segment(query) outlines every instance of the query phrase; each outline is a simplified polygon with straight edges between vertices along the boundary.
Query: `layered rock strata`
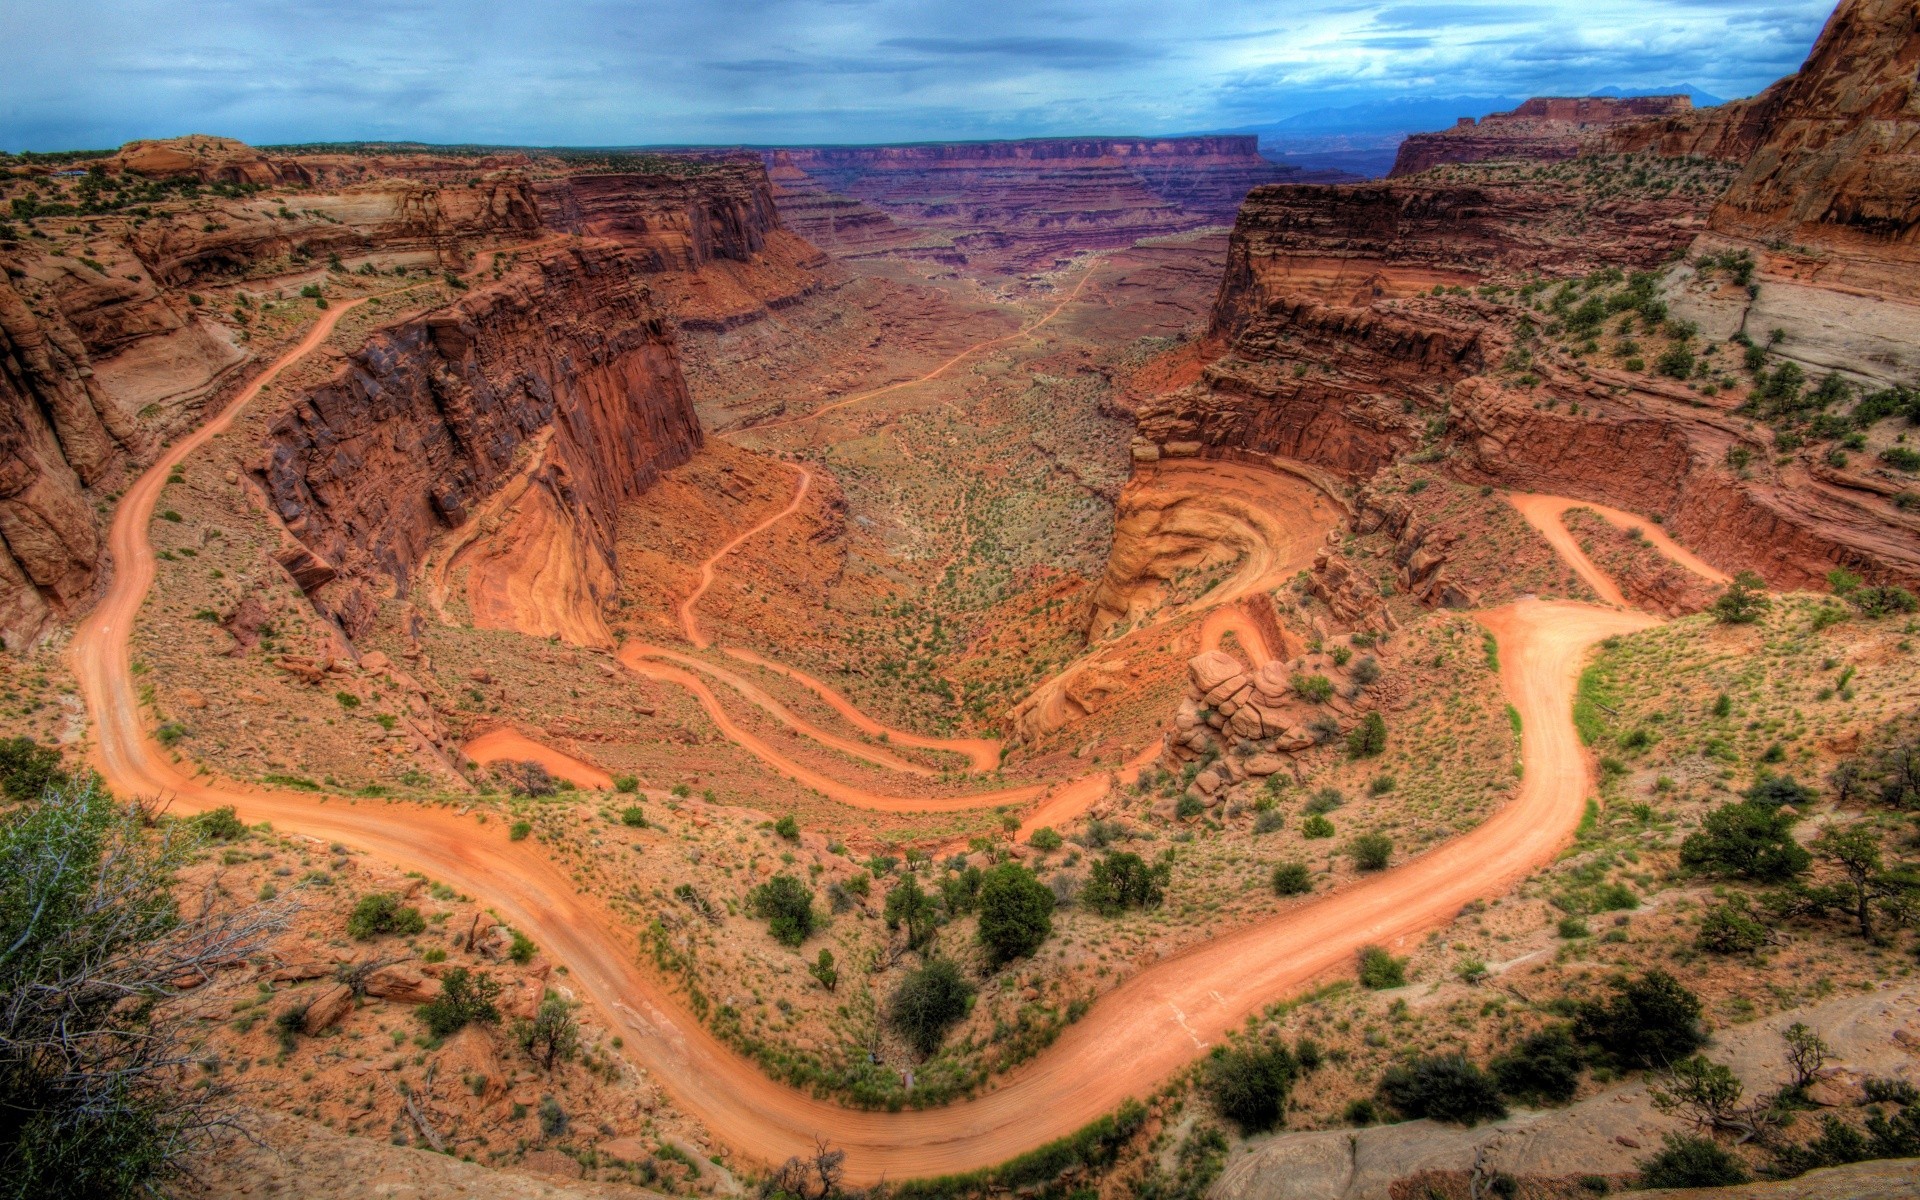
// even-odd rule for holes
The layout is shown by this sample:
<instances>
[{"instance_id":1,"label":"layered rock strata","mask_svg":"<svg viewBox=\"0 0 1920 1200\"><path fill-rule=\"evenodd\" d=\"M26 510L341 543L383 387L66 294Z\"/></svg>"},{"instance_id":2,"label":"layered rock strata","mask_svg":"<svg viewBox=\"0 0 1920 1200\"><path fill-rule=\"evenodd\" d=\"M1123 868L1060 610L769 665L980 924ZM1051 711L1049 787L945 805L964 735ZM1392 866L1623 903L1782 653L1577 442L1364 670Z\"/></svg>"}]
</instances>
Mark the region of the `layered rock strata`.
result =
<instances>
[{"instance_id":1,"label":"layered rock strata","mask_svg":"<svg viewBox=\"0 0 1920 1200\"><path fill-rule=\"evenodd\" d=\"M1452 129L1410 135L1402 142L1388 178L1418 174L1438 165L1513 158L1534 162L1550 162L1574 158L1591 146L1592 134L1622 125L1687 118L1695 112L1690 98L1684 94L1640 97L1536 97L1507 112L1493 113L1479 120L1463 116Z\"/></svg>"}]
</instances>

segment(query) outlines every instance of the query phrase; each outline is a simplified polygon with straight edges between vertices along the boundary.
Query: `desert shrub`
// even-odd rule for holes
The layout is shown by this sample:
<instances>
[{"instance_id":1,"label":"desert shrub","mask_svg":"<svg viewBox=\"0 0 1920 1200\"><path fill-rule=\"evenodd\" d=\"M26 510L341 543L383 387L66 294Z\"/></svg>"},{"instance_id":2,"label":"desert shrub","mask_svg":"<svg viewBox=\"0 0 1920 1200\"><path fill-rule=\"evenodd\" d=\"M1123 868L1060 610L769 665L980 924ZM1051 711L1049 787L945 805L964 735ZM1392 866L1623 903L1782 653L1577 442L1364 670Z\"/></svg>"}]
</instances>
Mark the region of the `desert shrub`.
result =
<instances>
[{"instance_id":1,"label":"desert shrub","mask_svg":"<svg viewBox=\"0 0 1920 1200\"><path fill-rule=\"evenodd\" d=\"M520 966L529 963L538 952L536 944L525 934L518 930L510 930L509 959Z\"/></svg>"},{"instance_id":2,"label":"desert shrub","mask_svg":"<svg viewBox=\"0 0 1920 1200\"><path fill-rule=\"evenodd\" d=\"M1707 1137L1665 1134L1663 1149L1640 1163L1639 1186L1646 1188L1687 1188L1729 1186L1749 1182L1750 1175L1739 1159Z\"/></svg>"},{"instance_id":3,"label":"desert shrub","mask_svg":"<svg viewBox=\"0 0 1920 1200\"><path fill-rule=\"evenodd\" d=\"M1042 944L1051 931L1051 915L1055 906L1054 895L1029 869L1014 863L1003 863L987 871L980 885L977 901L979 915L977 936L996 964L1030 954Z\"/></svg>"},{"instance_id":4,"label":"desert shrub","mask_svg":"<svg viewBox=\"0 0 1920 1200\"><path fill-rule=\"evenodd\" d=\"M425 921L417 908L400 904L399 898L390 893L377 892L361 897L350 914L347 923L347 934L358 940L368 940L385 935L411 936L424 931Z\"/></svg>"},{"instance_id":5,"label":"desert shrub","mask_svg":"<svg viewBox=\"0 0 1920 1200\"><path fill-rule=\"evenodd\" d=\"M785 945L798 946L815 931L818 919L812 904L814 893L793 876L779 873L749 893L749 910L756 916L769 921L769 929L776 940Z\"/></svg>"},{"instance_id":6,"label":"desert shrub","mask_svg":"<svg viewBox=\"0 0 1920 1200\"><path fill-rule=\"evenodd\" d=\"M1291 688L1299 697L1313 703L1325 703L1333 694L1333 683L1324 675L1295 673L1290 680Z\"/></svg>"},{"instance_id":7,"label":"desert shrub","mask_svg":"<svg viewBox=\"0 0 1920 1200\"><path fill-rule=\"evenodd\" d=\"M1287 862L1276 865L1272 874L1272 885L1277 895L1284 896L1300 895L1309 893L1314 889L1309 868L1302 862Z\"/></svg>"},{"instance_id":8,"label":"desert shrub","mask_svg":"<svg viewBox=\"0 0 1920 1200\"><path fill-rule=\"evenodd\" d=\"M647 823L644 811L640 806L634 805L623 808L620 813L620 820L623 825L636 828L645 827Z\"/></svg>"},{"instance_id":9,"label":"desert shrub","mask_svg":"<svg viewBox=\"0 0 1920 1200\"><path fill-rule=\"evenodd\" d=\"M1896 586L1887 585L1861 588L1848 597L1864 617L1875 618L1900 614L1910 614L1920 608L1920 599L1907 589Z\"/></svg>"},{"instance_id":10,"label":"desert shrub","mask_svg":"<svg viewBox=\"0 0 1920 1200\"><path fill-rule=\"evenodd\" d=\"M1680 862L1686 867L1697 872L1768 882L1781 882L1803 873L1811 863L1811 854L1791 836L1797 817L1769 803L1745 800L1718 808L1707 815L1700 830L1687 836L1681 844Z\"/></svg>"},{"instance_id":11,"label":"desert shrub","mask_svg":"<svg viewBox=\"0 0 1920 1200\"><path fill-rule=\"evenodd\" d=\"M1030 845L1044 853L1060 849L1063 844L1063 837L1050 826L1043 826L1035 829L1029 836L1028 840Z\"/></svg>"},{"instance_id":12,"label":"desert shrub","mask_svg":"<svg viewBox=\"0 0 1920 1200\"><path fill-rule=\"evenodd\" d=\"M1164 898L1164 889L1170 881L1171 865L1165 861L1150 866L1136 853L1115 851L1107 854L1093 865L1080 897L1083 902L1102 915L1112 916L1129 909L1158 907Z\"/></svg>"},{"instance_id":13,"label":"desert shrub","mask_svg":"<svg viewBox=\"0 0 1920 1200\"><path fill-rule=\"evenodd\" d=\"M474 973L463 967L453 967L442 975L440 992L417 1011L431 1036L443 1039L472 1022L495 1023L500 1019L495 1002L502 985L485 973Z\"/></svg>"},{"instance_id":14,"label":"desert shrub","mask_svg":"<svg viewBox=\"0 0 1920 1200\"><path fill-rule=\"evenodd\" d=\"M1816 793L1811 789L1799 783L1791 776L1778 776L1768 775L1749 787L1742 795L1748 802L1770 808L1777 808L1788 805L1804 807L1817 799Z\"/></svg>"},{"instance_id":15,"label":"desert shrub","mask_svg":"<svg viewBox=\"0 0 1920 1200\"><path fill-rule=\"evenodd\" d=\"M893 1028L923 1055L933 1054L952 1025L965 1017L971 1005L974 989L949 959L934 959L906 976L889 1001L888 1018Z\"/></svg>"},{"instance_id":16,"label":"desert shrub","mask_svg":"<svg viewBox=\"0 0 1920 1200\"><path fill-rule=\"evenodd\" d=\"M1703 918L1695 940L1696 947L1704 951L1721 954L1751 953L1764 947L1771 940L1769 930L1754 914L1745 895L1734 894L1726 902L1709 908Z\"/></svg>"},{"instance_id":17,"label":"desert shrub","mask_svg":"<svg viewBox=\"0 0 1920 1200\"><path fill-rule=\"evenodd\" d=\"M793 814L789 813L779 818L773 825L774 832L783 839L790 841L797 841L800 832L797 820Z\"/></svg>"},{"instance_id":18,"label":"desert shrub","mask_svg":"<svg viewBox=\"0 0 1920 1200\"><path fill-rule=\"evenodd\" d=\"M1406 985L1405 960L1393 957L1382 946L1363 946L1357 953L1359 977L1362 984L1369 989L1380 990L1395 988Z\"/></svg>"},{"instance_id":19,"label":"desert shrub","mask_svg":"<svg viewBox=\"0 0 1920 1200\"><path fill-rule=\"evenodd\" d=\"M1355 662L1349 675L1355 684L1363 688L1368 687L1379 680L1381 676L1381 669L1377 660L1372 655L1366 655Z\"/></svg>"},{"instance_id":20,"label":"desert shrub","mask_svg":"<svg viewBox=\"0 0 1920 1200\"><path fill-rule=\"evenodd\" d=\"M1471 1126L1483 1119L1499 1119L1508 1113L1493 1079L1463 1055L1457 1053L1422 1057L1387 1069L1377 1088L1378 1098L1408 1118L1436 1120Z\"/></svg>"},{"instance_id":21,"label":"desert shrub","mask_svg":"<svg viewBox=\"0 0 1920 1200\"><path fill-rule=\"evenodd\" d=\"M512 1028L515 1040L528 1055L550 1072L556 1063L570 1060L578 1049L580 1037L579 1024L573 1012L578 1006L551 990L547 990L532 1019L517 1020Z\"/></svg>"},{"instance_id":22,"label":"desert shrub","mask_svg":"<svg viewBox=\"0 0 1920 1200\"><path fill-rule=\"evenodd\" d=\"M1324 816L1316 814L1307 817L1302 824L1302 835L1308 839L1324 839L1334 836L1335 830L1331 822Z\"/></svg>"},{"instance_id":23,"label":"desert shrub","mask_svg":"<svg viewBox=\"0 0 1920 1200\"><path fill-rule=\"evenodd\" d=\"M1604 1001L1584 1001L1576 1007L1575 1037L1593 1046L1625 1067L1662 1066L1682 1060L1702 1047L1706 1040L1700 1025L1701 1006L1697 997L1666 972L1654 969L1635 979L1614 982L1612 995Z\"/></svg>"},{"instance_id":24,"label":"desert shrub","mask_svg":"<svg viewBox=\"0 0 1920 1200\"><path fill-rule=\"evenodd\" d=\"M210 841L233 841L245 838L249 832L245 824L238 819L234 806L224 806L195 815L189 822L197 834Z\"/></svg>"},{"instance_id":25,"label":"desert shrub","mask_svg":"<svg viewBox=\"0 0 1920 1200\"><path fill-rule=\"evenodd\" d=\"M1490 1063L1490 1071L1501 1092L1511 1097L1561 1103L1571 1100L1577 1091L1580 1077L1585 1066L1584 1055L1567 1027L1555 1025L1534 1033Z\"/></svg>"},{"instance_id":26,"label":"desert shrub","mask_svg":"<svg viewBox=\"0 0 1920 1200\"><path fill-rule=\"evenodd\" d=\"M1311 815L1321 815L1335 810L1344 805L1345 797L1337 788L1324 787L1317 790L1304 806L1304 811Z\"/></svg>"},{"instance_id":27,"label":"desert shrub","mask_svg":"<svg viewBox=\"0 0 1920 1200\"><path fill-rule=\"evenodd\" d=\"M537 1113L542 1136L549 1139L560 1137L566 1133L571 1122L564 1109L552 1095L543 1095L537 1107Z\"/></svg>"},{"instance_id":28,"label":"desert shrub","mask_svg":"<svg viewBox=\"0 0 1920 1200\"><path fill-rule=\"evenodd\" d=\"M1365 871L1377 871L1385 868L1390 860L1394 844L1387 835L1377 832L1370 832L1354 838L1348 849L1357 869Z\"/></svg>"},{"instance_id":29,"label":"desert shrub","mask_svg":"<svg viewBox=\"0 0 1920 1200\"><path fill-rule=\"evenodd\" d=\"M1284 827L1285 823L1285 814L1279 809L1270 808L1256 812L1252 826L1254 834L1263 834L1273 832Z\"/></svg>"},{"instance_id":30,"label":"desert shrub","mask_svg":"<svg viewBox=\"0 0 1920 1200\"><path fill-rule=\"evenodd\" d=\"M1350 756L1356 759L1376 757L1385 750L1387 743L1387 730L1383 717L1377 712L1370 712L1348 735L1347 745Z\"/></svg>"},{"instance_id":31,"label":"desert shrub","mask_svg":"<svg viewBox=\"0 0 1920 1200\"><path fill-rule=\"evenodd\" d=\"M509 837L511 841L518 841L525 840L531 833L532 827L530 822L522 820L512 823L509 828Z\"/></svg>"},{"instance_id":32,"label":"desert shrub","mask_svg":"<svg viewBox=\"0 0 1920 1200\"><path fill-rule=\"evenodd\" d=\"M1201 1089L1216 1112L1249 1134L1270 1130L1282 1122L1288 1093L1298 1068L1294 1056L1277 1040L1243 1045L1215 1047L1206 1059L1201 1076Z\"/></svg>"},{"instance_id":33,"label":"desert shrub","mask_svg":"<svg viewBox=\"0 0 1920 1200\"><path fill-rule=\"evenodd\" d=\"M65 783L68 779L61 767L61 756L57 749L39 745L29 737L20 736L0 741L0 791L9 801L39 800L49 787Z\"/></svg>"}]
</instances>

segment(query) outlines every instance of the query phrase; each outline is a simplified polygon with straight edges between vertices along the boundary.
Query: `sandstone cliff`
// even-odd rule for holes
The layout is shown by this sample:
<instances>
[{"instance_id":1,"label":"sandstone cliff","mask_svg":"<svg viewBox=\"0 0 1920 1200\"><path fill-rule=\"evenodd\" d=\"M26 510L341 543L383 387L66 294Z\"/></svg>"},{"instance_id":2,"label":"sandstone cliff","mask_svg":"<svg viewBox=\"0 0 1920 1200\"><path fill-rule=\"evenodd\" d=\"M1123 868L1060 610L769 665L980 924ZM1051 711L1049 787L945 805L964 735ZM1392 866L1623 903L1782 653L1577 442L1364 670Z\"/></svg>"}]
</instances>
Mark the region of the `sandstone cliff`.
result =
<instances>
[{"instance_id":1,"label":"sandstone cliff","mask_svg":"<svg viewBox=\"0 0 1920 1200\"><path fill-rule=\"evenodd\" d=\"M1402 143L1388 178L1417 174L1438 165L1512 158L1538 163L1574 158L1589 146L1591 134L1621 125L1660 119L1686 119L1694 112L1691 101L1685 94L1641 97L1534 97L1510 112L1493 113L1477 121L1463 116L1453 128L1408 136Z\"/></svg>"},{"instance_id":2,"label":"sandstone cliff","mask_svg":"<svg viewBox=\"0 0 1920 1200\"><path fill-rule=\"evenodd\" d=\"M1920 90L1914 74L1920 59L1920 10L1909 0L1844 0L1832 15L1801 71L1783 83L1760 147L1711 214L1715 233L1762 244L1804 246L1815 261L1803 274L1825 283L1870 290L1911 300L1920 299Z\"/></svg>"},{"instance_id":3,"label":"sandstone cliff","mask_svg":"<svg viewBox=\"0 0 1920 1200\"><path fill-rule=\"evenodd\" d=\"M510 534L467 563L469 595L510 608L521 594L558 594L550 617L597 605L612 592L612 538L617 505L645 491L663 469L684 462L702 436L675 358L672 331L644 285L645 252L603 242L553 249L445 310L375 334L329 384L312 393L271 427L266 456L249 471L294 540L281 561L320 607L352 635L368 625L378 595L408 591L437 536L460 527L511 477L525 481L510 512L495 513L492 532Z\"/></svg>"}]
</instances>

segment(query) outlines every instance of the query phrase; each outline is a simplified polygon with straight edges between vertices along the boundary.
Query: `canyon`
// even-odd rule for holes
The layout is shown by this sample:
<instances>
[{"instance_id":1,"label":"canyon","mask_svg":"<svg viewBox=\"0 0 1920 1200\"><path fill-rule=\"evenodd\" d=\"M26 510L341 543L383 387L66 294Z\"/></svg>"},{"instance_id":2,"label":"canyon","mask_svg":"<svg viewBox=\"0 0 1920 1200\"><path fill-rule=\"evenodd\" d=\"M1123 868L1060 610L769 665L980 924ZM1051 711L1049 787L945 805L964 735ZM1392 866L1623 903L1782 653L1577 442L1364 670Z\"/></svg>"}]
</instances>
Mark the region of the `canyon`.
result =
<instances>
[{"instance_id":1,"label":"canyon","mask_svg":"<svg viewBox=\"0 0 1920 1200\"><path fill-rule=\"evenodd\" d=\"M780 1170L821 1170L820 1194L1285 1195L1551 1195L1628 1185L1681 1120L1645 1098L1658 1073L1580 1065L1563 1109L1523 1112L1484 1133L1413 1121L1361 1132L1416 1051L1494 1062L1630 973L1672 970L1756 1090L1792 1018L1837 1030L1822 1114L1867 1122L1920 1073L1908 996L1882 947L1795 914L1748 958L1700 948L1695 929L1738 883L1701 883L1679 849L1717 803L1792 771L1814 831L1878 827L1869 801L1828 788L1919 704L1908 641L1920 575L1913 231L1920 177L1911 3L1842 0L1800 72L1749 99L1695 111L1683 96L1555 98L1406 142L1388 180L1303 175L1235 135L651 151L268 146L198 135L10 170L0 258L0 614L7 722L123 797L165 798L161 829L236 828L196 848L183 884L228 907L289 892L300 912L269 946L170 988L210 1075L243 1071L279 1151L223 1142L201 1194L238 1197L298 1161L306 1185L353 1196L403 1177L422 1194L783 1194ZM1212 1064L1278 1045L1294 1088L1269 1132L1229 1115ZM929 1044L907 1030L903 999L942 963L967 993ZM418 1035L422 1016L475 976L501 985L499 1008L451 1035ZM1018 954L992 948L987 894L1022 885L1046 928ZM416 907L414 933L353 933L359 904L376 893ZM530 1024L551 1002L579 1023L567 1055L538 1060ZM1757 572L1761 615L1725 620L1727 589ZM797 938L781 926L780 887L806 896ZM1902 1168L1837 1166L1843 1190Z\"/></svg>"}]
</instances>

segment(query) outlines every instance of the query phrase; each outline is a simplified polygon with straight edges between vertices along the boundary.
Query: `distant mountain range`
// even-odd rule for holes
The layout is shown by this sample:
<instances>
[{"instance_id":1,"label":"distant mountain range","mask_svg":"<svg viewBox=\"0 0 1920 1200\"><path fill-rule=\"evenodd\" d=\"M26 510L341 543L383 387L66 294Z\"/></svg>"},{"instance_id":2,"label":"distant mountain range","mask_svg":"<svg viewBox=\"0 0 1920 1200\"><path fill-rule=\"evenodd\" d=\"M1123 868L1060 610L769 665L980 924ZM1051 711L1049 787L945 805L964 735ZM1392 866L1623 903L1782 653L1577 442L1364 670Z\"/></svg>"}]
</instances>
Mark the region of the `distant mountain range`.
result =
<instances>
[{"instance_id":1,"label":"distant mountain range","mask_svg":"<svg viewBox=\"0 0 1920 1200\"><path fill-rule=\"evenodd\" d=\"M1221 131L1257 134L1262 153L1268 158L1309 168L1336 168L1367 177L1383 176L1390 168L1400 141L1409 134L1447 128L1464 116L1480 117L1519 106L1527 97L1485 95L1395 97L1346 106L1310 109L1278 121ZM1588 95L1615 97L1687 94L1698 108L1724 104L1724 99L1685 83L1666 87L1629 89L1612 86L1592 90Z\"/></svg>"}]
</instances>

